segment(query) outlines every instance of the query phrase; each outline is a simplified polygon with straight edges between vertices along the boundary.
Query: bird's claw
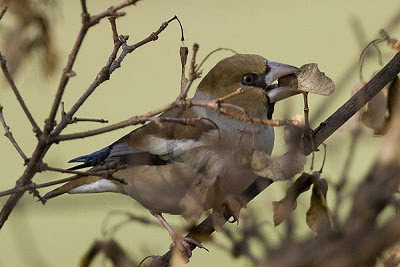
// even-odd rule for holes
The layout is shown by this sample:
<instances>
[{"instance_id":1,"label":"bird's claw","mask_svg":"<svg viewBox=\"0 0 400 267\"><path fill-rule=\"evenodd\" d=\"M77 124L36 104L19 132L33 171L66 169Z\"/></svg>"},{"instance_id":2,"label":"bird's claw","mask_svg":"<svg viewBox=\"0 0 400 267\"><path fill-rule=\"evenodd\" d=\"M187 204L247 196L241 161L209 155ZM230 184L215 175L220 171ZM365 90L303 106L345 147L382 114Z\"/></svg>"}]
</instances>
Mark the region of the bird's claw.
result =
<instances>
[{"instance_id":1,"label":"bird's claw","mask_svg":"<svg viewBox=\"0 0 400 267\"><path fill-rule=\"evenodd\" d=\"M174 238L173 239L171 246L172 248L176 248L180 250L179 251L188 259L192 256L192 250L190 245L195 245L193 246L198 247L207 251L208 252L210 251L200 243L193 238L191 237L183 237L182 239Z\"/></svg>"}]
</instances>

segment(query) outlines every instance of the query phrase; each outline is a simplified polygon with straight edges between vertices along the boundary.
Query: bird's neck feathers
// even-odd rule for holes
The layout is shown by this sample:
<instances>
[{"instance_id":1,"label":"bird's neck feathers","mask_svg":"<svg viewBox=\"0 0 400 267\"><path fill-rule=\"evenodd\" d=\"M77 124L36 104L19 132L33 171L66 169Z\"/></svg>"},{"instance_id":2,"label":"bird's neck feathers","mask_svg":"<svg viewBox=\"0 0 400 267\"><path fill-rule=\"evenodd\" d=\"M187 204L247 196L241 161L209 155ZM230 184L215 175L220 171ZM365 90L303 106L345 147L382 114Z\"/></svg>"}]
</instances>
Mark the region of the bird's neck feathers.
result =
<instances>
[{"instance_id":1,"label":"bird's neck feathers","mask_svg":"<svg viewBox=\"0 0 400 267\"><path fill-rule=\"evenodd\" d=\"M244 92L238 95L232 97L224 101L224 103L232 104L241 108L245 110L248 116L253 117L263 118L267 118L268 109L267 98L266 94L262 89L256 88L245 88ZM241 86L236 86L231 90L226 90L223 95L217 95L213 94L213 91L204 90L201 88L197 89L193 99L199 101L211 101L217 99L237 90ZM240 112L240 110L232 108L234 112Z\"/></svg>"}]
</instances>

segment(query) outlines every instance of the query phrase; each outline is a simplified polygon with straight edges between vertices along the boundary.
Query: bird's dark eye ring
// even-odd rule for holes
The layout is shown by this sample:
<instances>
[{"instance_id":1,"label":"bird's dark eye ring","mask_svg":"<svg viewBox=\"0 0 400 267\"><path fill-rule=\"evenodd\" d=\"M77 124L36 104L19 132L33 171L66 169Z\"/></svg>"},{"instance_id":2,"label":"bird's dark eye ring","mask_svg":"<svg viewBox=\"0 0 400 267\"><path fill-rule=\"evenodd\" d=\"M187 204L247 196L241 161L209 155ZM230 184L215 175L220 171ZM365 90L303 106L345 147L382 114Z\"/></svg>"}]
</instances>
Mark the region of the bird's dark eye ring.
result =
<instances>
[{"instance_id":1,"label":"bird's dark eye ring","mask_svg":"<svg viewBox=\"0 0 400 267\"><path fill-rule=\"evenodd\" d=\"M245 85L254 85L256 82L257 78L257 74L252 73L248 73L248 74L243 75L241 81L242 84Z\"/></svg>"}]
</instances>

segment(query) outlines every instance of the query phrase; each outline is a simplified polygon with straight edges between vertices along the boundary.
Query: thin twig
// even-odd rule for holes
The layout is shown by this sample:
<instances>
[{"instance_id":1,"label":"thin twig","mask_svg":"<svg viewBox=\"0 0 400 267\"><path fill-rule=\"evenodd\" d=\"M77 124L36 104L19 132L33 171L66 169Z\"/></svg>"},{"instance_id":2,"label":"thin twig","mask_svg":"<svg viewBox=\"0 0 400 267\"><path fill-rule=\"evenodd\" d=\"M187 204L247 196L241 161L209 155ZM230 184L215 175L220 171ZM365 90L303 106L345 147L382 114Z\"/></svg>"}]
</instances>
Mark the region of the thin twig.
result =
<instances>
[{"instance_id":1,"label":"thin twig","mask_svg":"<svg viewBox=\"0 0 400 267\"><path fill-rule=\"evenodd\" d=\"M131 5L135 5L136 3L140 1L141 0L126 0L114 6L110 6L107 10L95 15L91 16L90 18L89 25L92 26L96 25L98 23L103 19L107 17L114 16L123 16L126 14L121 12L119 14L118 12L119 10Z\"/></svg>"},{"instance_id":2,"label":"thin twig","mask_svg":"<svg viewBox=\"0 0 400 267\"><path fill-rule=\"evenodd\" d=\"M88 15L89 14L87 8L86 0L82 0L80 1L81 3L82 14Z\"/></svg>"},{"instance_id":3,"label":"thin twig","mask_svg":"<svg viewBox=\"0 0 400 267\"><path fill-rule=\"evenodd\" d=\"M101 134L134 125L142 124L149 121L172 122L183 124L189 124L204 118L180 118L158 117L154 117L161 113L177 107L184 107L197 106L211 109L229 117L239 120L245 121L257 124L276 126L292 125L295 123L291 120L271 120L254 117L249 117L244 114L231 111L219 104L218 100L206 101L194 101L190 98L185 100L177 100L161 108L149 112L145 115L131 117L130 119L111 125L95 129L77 133L59 135L53 136L50 142L56 142L79 139ZM230 96L237 95L237 93L234 93Z\"/></svg>"},{"instance_id":4,"label":"thin twig","mask_svg":"<svg viewBox=\"0 0 400 267\"><path fill-rule=\"evenodd\" d=\"M181 68L181 96L183 92L183 89L188 80L186 77L186 66L188 53L188 49L186 46L182 46L181 48L180 46L180 50Z\"/></svg>"},{"instance_id":5,"label":"thin twig","mask_svg":"<svg viewBox=\"0 0 400 267\"><path fill-rule=\"evenodd\" d=\"M17 151L24 161L24 165L26 165L29 160L28 158L23 151L14 138L12 132L10 131L10 127L6 124L3 113L3 107L4 106L0 105L0 121L5 131L5 135L10 141Z\"/></svg>"},{"instance_id":6,"label":"thin twig","mask_svg":"<svg viewBox=\"0 0 400 267\"><path fill-rule=\"evenodd\" d=\"M127 37L123 36L116 38L115 37L116 32L115 19L111 19L110 22L113 33L113 37L114 45L113 50L108 59L105 65L96 76L94 80L86 90L65 115L57 126L52 133L52 136L57 136L69 123L72 119L73 116L85 102L96 89L102 83L109 79L110 75L110 70L109 72L110 67L114 61L120 48L126 41Z\"/></svg>"},{"instance_id":7,"label":"thin twig","mask_svg":"<svg viewBox=\"0 0 400 267\"><path fill-rule=\"evenodd\" d=\"M45 132L49 133L52 131L55 125L54 120L64 92L72 73L73 73L72 69L74 65L77 55L80 49L87 32L88 32L89 28L100 22L100 20L106 17L111 16L119 16L122 14L116 14L118 10L130 5L133 5L140 0L128 0L124 1L117 5L111 6L105 11L96 15L90 16L87 11L86 2L83 0L81 1L82 9L82 24L77 38L71 52L70 52L66 66L64 68L55 97L50 113L46 122Z\"/></svg>"},{"instance_id":8,"label":"thin twig","mask_svg":"<svg viewBox=\"0 0 400 267\"><path fill-rule=\"evenodd\" d=\"M364 63L367 53L371 47L373 47L377 49L379 57L378 58L380 63L382 64L382 58L381 53L378 47L376 46L380 43L384 42L384 40L383 38L379 38L370 42L363 50L360 55L359 62L359 78L361 82L364 82L363 73L363 67Z\"/></svg>"},{"instance_id":9,"label":"thin twig","mask_svg":"<svg viewBox=\"0 0 400 267\"><path fill-rule=\"evenodd\" d=\"M82 176L94 176L101 177L106 179L113 180L120 182L122 184L126 184L126 183L123 179L112 176L112 174L119 170L126 168L126 166L122 165L119 167L105 171L100 172L88 171L83 171L71 170L53 167L48 166L48 165L43 163L40 166L41 171L49 171L63 173L74 174Z\"/></svg>"},{"instance_id":10,"label":"thin twig","mask_svg":"<svg viewBox=\"0 0 400 267\"><path fill-rule=\"evenodd\" d=\"M112 64L109 69L109 74L113 73L116 69L120 67L122 62L126 56L134 51L138 48L152 41L156 41L157 40L160 33L164 31L173 20L177 20L176 16L173 17L173 18L168 21L162 23L160 27L154 32L152 33L146 38L140 41L135 44L128 46L128 45L123 47L123 50L119 57Z\"/></svg>"},{"instance_id":11,"label":"thin twig","mask_svg":"<svg viewBox=\"0 0 400 267\"><path fill-rule=\"evenodd\" d=\"M59 134L68 124L68 118L72 118L72 116L66 117L66 116L62 119L64 124L60 126L58 133L54 133L55 121L55 117L61 101L65 89L70 77L73 77L75 74L72 69L85 36L89 28L106 16L111 9L115 14L117 10L129 5L136 3L137 1L132 0L128 1L125 1L121 4L111 8L104 12L94 17L90 17L86 8L85 2L81 2L83 10L82 15L82 24L80 30L68 59L66 66L63 71L55 97L48 117L45 121L44 131L41 133L39 128L36 128L36 133L38 137L38 142L22 176L16 181L17 187L29 185L32 179L38 170L38 166L49 149L51 145L49 141L51 132L54 134ZM11 195L2 208L0 212L0 230L19 200L22 196L25 190L21 190ZM31 120L31 124L35 121ZM7 78L7 73L4 74ZM117 16L122 14L116 14Z\"/></svg>"},{"instance_id":12,"label":"thin twig","mask_svg":"<svg viewBox=\"0 0 400 267\"><path fill-rule=\"evenodd\" d=\"M67 170L59 168L50 167L42 163L40 167L42 171L50 171L62 173L76 174L76 175L69 177L49 182L38 184L32 183L15 187L4 191L0 191L0 197L1 197L17 193L22 193L26 191L36 190L36 189L48 187L76 180L81 178L84 176L95 176L100 177L111 180L114 180L123 184L125 184L124 180L120 178L114 177L111 175L117 170L111 170L104 172L100 173L94 172L87 172L71 170Z\"/></svg>"},{"instance_id":13,"label":"thin twig","mask_svg":"<svg viewBox=\"0 0 400 267\"><path fill-rule=\"evenodd\" d=\"M18 193L23 193L23 192L41 188L48 187L56 185L61 184L75 180L79 179L83 176L77 175L70 177L53 181L40 184L38 184L32 183L20 186L17 186L13 188L3 191L0 192L0 197L17 194Z\"/></svg>"},{"instance_id":14,"label":"thin twig","mask_svg":"<svg viewBox=\"0 0 400 267\"><path fill-rule=\"evenodd\" d=\"M108 18L110 22L111 26L113 39L114 45L118 43L119 41L118 33L116 25L116 17L114 16L112 16Z\"/></svg>"},{"instance_id":15,"label":"thin twig","mask_svg":"<svg viewBox=\"0 0 400 267\"><path fill-rule=\"evenodd\" d=\"M50 113L46 121L45 132L49 134L55 126L55 117L63 95L66 87L71 77L72 69L74 65L77 55L80 49L89 27L87 16L85 16L85 13L82 13L82 24L78 35L71 52L69 54L67 63L63 70L56 94L51 108Z\"/></svg>"},{"instance_id":16,"label":"thin twig","mask_svg":"<svg viewBox=\"0 0 400 267\"><path fill-rule=\"evenodd\" d=\"M324 143L322 143L324 149L323 149L324 151L322 163L320 168L319 173L322 174L325 164L327 155L327 145Z\"/></svg>"},{"instance_id":17,"label":"thin twig","mask_svg":"<svg viewBox=\"0 0 400 267\"><path fill-rule=\"evenodd\" d=\"M229 48L218 48L212 51L204 57L204 58L200 63L195 70L197 72L199 72L203 64L208 60L210 56L217 52L222 51L227 51L231 52L235 54L237 54L239 53L234 50Z\"/></svg>"},{"instance_id":18,"label":"thin twig","mask_svg":"<svg viewBox=\"0 0 400 267\"><path fill-rule=\"evenodd\" d=\"M303 94L302 92L303 98L304 109L303 107L305 126L304 125L305 133L305 134L309 136L311 143L312 147L314 147L312 136L312 130L310 126L309 113L308 96L308 92L304 92ZM314 167L315 158L315 154L313 150L312 155L310 167L310 171L313 171Z\"/></svg>"},{"instance_id":19,"label":"thin twig","mask_svg":"<svg viewBox=\"0 0 400 267\"><path fill-rule=\"evenodd\" d=\"M98 119L92 118L81 118L75 117L71 119L70 124L76 123L79 122L93 122L104 123L108 123L109 121L102 118Z\"/></svg>"},{"instance_id":20,"label":"thin twig","mask_svg":"<svg viewBox=\"0 0 400 267\"><path fill-rule=\"evenodd\" d=\"M20 105L28 119L31 124L33 128L33 131L36 135L38 138L41 134L41 131L39 127L28 108L25 103L18 89L15 84L14 80L9 72L5 58L3 56L0 51L0 56L1 66L3 73L5 77L16 97Z\"/></svg>"},{"instance_id":21,"label":"thin twig","mask_svg":"<svg viewBox=\"0 0 400 267\"><path fill-rule=\"evenodd\" d=\"M189 78L187 79L185 79L185 83L182 84L181 93L179 97L181 99L185 99L187 96L187 94L194 80L198 78L201 75L195 71L196 64L196 57L199 47L200 46L196 43L194 43L192 49L192 58L190 63L189 74Z\"/></svg>"}]
</instances>

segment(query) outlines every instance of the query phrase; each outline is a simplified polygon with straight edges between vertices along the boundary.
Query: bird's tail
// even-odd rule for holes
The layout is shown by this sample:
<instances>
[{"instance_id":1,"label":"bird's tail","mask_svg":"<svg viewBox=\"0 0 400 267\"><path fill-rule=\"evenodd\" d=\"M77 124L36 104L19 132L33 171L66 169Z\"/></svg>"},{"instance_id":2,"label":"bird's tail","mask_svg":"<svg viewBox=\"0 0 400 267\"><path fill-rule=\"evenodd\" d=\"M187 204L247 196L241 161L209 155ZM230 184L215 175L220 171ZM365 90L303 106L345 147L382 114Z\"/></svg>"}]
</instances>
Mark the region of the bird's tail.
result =
<instances>
[{"instance_id":1,"label":"bird's tail","mask_svg":"<svg viewBox=\"0 0 400 267\"><path fill-rule=\"evenodd\" d=\"M42 199L46 201L50 199L66 193L72 194L89 193L114 192L118 192L119 186L118 182L101 177L93 176L84 176L71 181L49 192L42 196Z\"/></svg>"}]
</instances>

